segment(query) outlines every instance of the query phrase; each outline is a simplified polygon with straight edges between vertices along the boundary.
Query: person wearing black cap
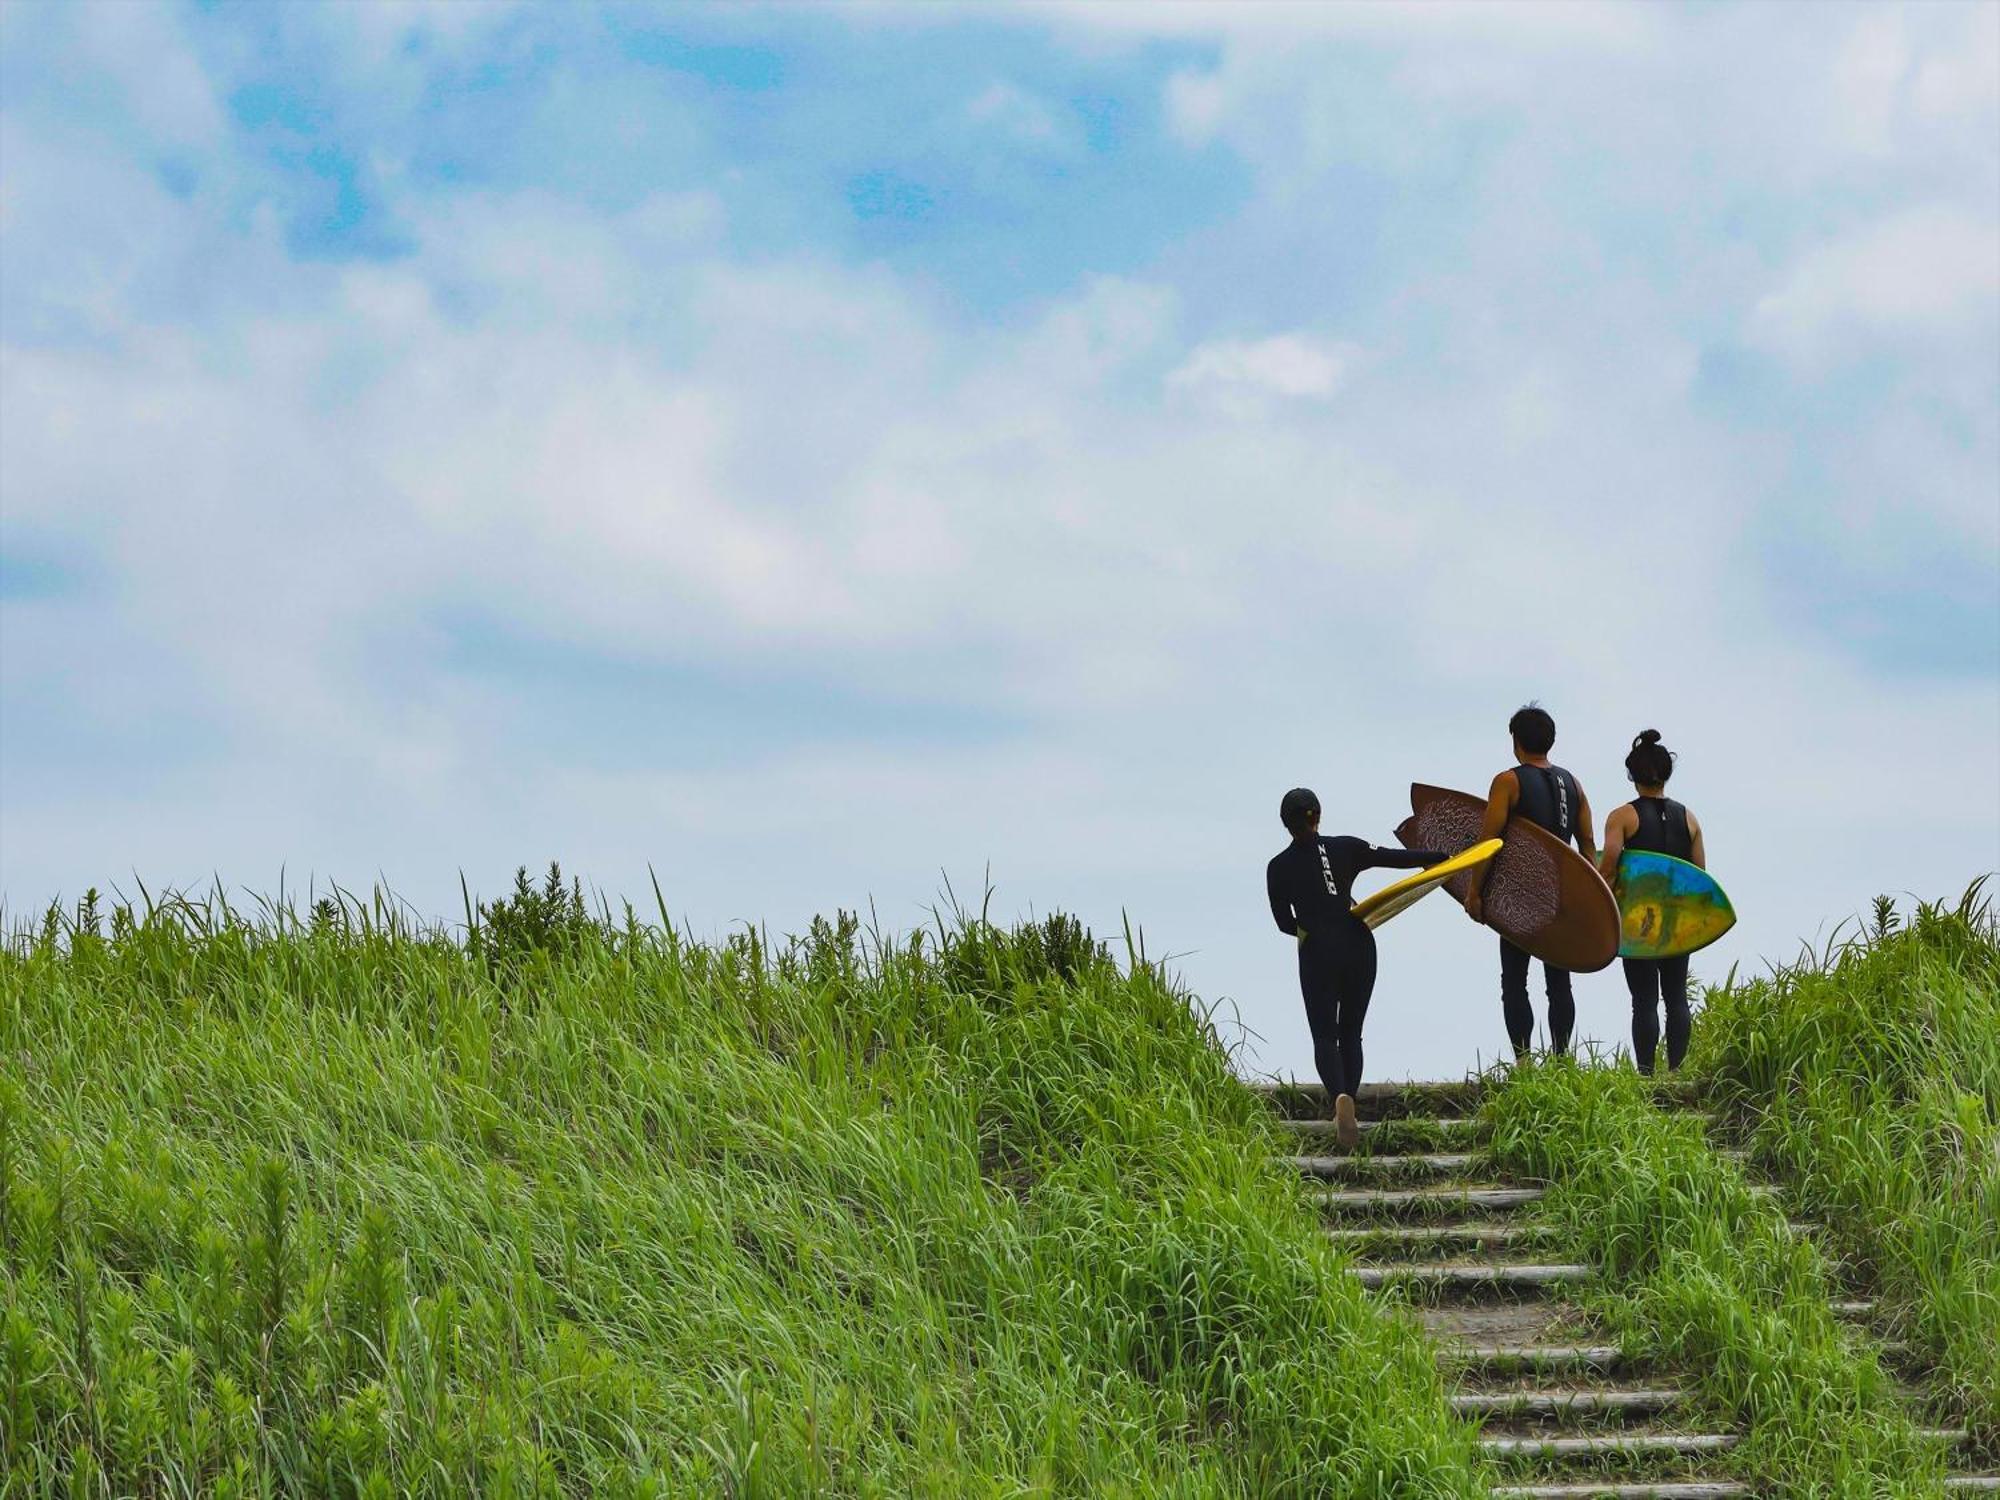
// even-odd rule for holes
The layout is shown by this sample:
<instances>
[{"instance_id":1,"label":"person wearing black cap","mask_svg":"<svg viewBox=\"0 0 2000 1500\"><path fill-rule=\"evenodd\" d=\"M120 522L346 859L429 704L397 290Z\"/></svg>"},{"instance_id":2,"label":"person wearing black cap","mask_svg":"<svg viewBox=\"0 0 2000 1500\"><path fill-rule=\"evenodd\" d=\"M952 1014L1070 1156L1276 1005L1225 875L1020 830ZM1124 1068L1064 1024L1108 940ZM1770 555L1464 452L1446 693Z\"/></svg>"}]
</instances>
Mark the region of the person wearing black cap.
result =
<instances>
[{"instance_id":1,"label":"person wearing black cap","mask_svg":"<svg viewBox=\"0 0 2000 1500\"><path fill-rule=\"evenodd\" d=\"M1316 795L1307 788L1293 788L1281 799L1281 818L1293 841L1267 865L1267 893L1277 927L1297 939L1300 983L1314 1046L1316 1067L1326 1091L1341 1145L1351 1149L1359 1141L1354 1099L1360 1084L1363 1060L1362 1029L1376 975L1376 950L1372 930L1352 913L1352 884L1359 872L1372 868L1422 868L1448 857L1440 851L1384 849L1352 836L1322 837L1318 832L1321 809Z\"/></svg>"}]
</instances>

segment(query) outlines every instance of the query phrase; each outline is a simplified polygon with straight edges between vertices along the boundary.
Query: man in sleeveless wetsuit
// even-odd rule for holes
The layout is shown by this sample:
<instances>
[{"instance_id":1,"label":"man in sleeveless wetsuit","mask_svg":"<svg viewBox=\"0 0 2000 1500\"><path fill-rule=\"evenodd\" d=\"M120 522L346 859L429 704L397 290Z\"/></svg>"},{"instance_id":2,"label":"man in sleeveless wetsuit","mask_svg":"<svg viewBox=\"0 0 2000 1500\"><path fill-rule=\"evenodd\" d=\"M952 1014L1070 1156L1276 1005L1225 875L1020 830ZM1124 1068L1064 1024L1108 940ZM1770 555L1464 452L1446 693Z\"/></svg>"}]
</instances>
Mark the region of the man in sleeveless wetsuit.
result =
<instances>
[{"instance_id":1,"label":"man in sleeveless wetsuit","mask_svg":"<svg viewBox=\"0 0 2000 1500\"><path fill-rule=\"evenodd\" d=\"M1596 852L1589 803L1573 774L1547 760L1556 735L1553 718L1533 703L1515 712L1509 723L1517 766L1496 776L1492 782L1481 838L1501 838L1508 819L1518 813L1567 842L1574 838L1585 857L1595 862ZM1502 1000L1505 1025L1517 1061L1526 1057L1533 1044L1534 1017L1527 986L1530 955L1503 937L1501 941ZM1543 963L1550 1044L1556 1055L1568 1053L1576 1016L1570 971ZM1474 871L1466 911L1476 920L1483 920L1483 888L1491 870L1490 863Z\"/></svg>"},{"instance_id":2,"label":"man in sleeveless wetsuit","mask_svg":"<svg viewBox=\"0 0 2000 1500\"><path fill-rule=\"evenodd\" d=\"M1360 1085L1363 1060L1362 1029L1377 972L1374 933L1351 912L1353 879L1363 870L1380 867L1404 869L1425 867L1448 857L1439 851L1383 849L1351 836L1323 837L1317 832L1321 808L1314 792L1296 787L1281 800L1281 817L1293 841L1267 865L1267 894L1278 929L1297 938L1300 985L1314 1042L1315 1059L1342 1146L1352 1148L1359 1137L1353 1098Z\"/></svg>"}]
</instances>

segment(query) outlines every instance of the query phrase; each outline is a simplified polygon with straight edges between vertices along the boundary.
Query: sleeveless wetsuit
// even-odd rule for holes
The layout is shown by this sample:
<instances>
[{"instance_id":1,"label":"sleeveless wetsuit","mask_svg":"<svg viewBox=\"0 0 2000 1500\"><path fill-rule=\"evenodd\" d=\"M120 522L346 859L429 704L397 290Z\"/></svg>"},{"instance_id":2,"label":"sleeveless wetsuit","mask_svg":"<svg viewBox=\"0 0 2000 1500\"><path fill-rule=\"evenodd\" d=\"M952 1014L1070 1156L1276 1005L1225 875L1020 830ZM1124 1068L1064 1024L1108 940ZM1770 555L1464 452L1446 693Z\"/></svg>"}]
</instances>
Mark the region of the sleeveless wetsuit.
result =
<instances>
[{"instance_id":1,"label":"sleeveless wetsuit","mask_svg":"<svg viewBox=\"0 0 2000 1500\"><path fill-rule=\"evenodd\" d=\"M1630 959L1622 960L1632 1004L1632 1036L1635 1061L1641 1074L1653 1073L1660 1035L1660 1010L1664 1004L1668 1069L1678 1069L1686 1052L1691 1028L1688 988L1689 955L1654 960ZM1638 819L1638 828L1624 843L1627 850L1661 853L1682 859L1692 858L1693 839L1684 805L1663 797L1640 796L1630 804Z\"/></svg>"},{"instance_id":2,"label":"sleeveless wetsuit","mask_svg":"<svg viewBox=\"0 0 2000 1500\"><path fill-rule=\"evenodd\" d=\"M1562 767L1519 764L1513 769L1519 789L1515 812L1551 832L1564 842L1581 842L1579 823L1583 795L1574 776ZM1533 1043L1534 1016L1528 993L1529 954L1503 937L1501 945L1503 1018L1516 1058L1526 1056ZM1574 1028L1576 1014L1569 970L1543 963L1550 1042L1555 1053L1567 1053Z\"/></svg>"},{"instance_id":3,"label":"sleeveless wetsuit","mask_svg":"<svg viewBox=\"0 0 2000 1500\"><path fill-rule=\"evenodd\" d=\"M1581 800L1581 791L1573 775L1565 769L1554 765L1543 767L1518 764L1514 769L1519 791L1515 812L1554 834L1565 843L1577 840Z\"/></svg>"},{"instance_id":4,"label":"sleeveless wetsuit","mask_svg":"<svg viewBox=\"0 0 2000 1500\"><path fill-rule=\"evenodd\" d=\"M1360 1085L1363 1061L1362 1030L1376 974L1376 950L1372 931L1351 913L1353 880L1361 871L1372 868L1414 869L1434 864L1447 856L1437 851L1390 850L1373 846L1358 838L1317 836L1292 843L1267 864L1267 893L1275 923L1287 935L1303 935L1298 954L1300 984L1314 1044L1316 1066L1330 1102L1342 1093L1354 1094Z\"/></svg>"},{"instance_id":5,"label":"sleeveless wetsuit","mask_svg":"<svg viewBox=\"0 0 2000 1500\"><path fill-rule=\"evenodd\" d=\"M1692 857L1693 839L1685 806L1669 798L1642 796L1630 803L1638 820L1637 830L1626 841L1625 848L1642 852L1655 852L1686 860Z\"/></svg>"}]
</instances>

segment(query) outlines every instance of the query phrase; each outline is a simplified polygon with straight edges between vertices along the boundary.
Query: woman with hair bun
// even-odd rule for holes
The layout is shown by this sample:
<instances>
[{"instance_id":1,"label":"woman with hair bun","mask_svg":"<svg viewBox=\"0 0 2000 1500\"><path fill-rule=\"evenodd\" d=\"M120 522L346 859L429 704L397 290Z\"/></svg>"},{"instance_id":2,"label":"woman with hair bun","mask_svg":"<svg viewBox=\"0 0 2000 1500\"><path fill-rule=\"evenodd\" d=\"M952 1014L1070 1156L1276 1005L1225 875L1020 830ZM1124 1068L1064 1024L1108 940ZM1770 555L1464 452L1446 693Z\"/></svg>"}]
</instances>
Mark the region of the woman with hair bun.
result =
<instances>
[{"instance_id":1,"label":"woman with hair bun","mask_svg":"<svg viewBox=\"0 0 2000 1500\"><path fill-rule=\"evenodd\" d=\"M1705 868L1705 846L1700 823L1684 805L1665 796L1665 785L1672 773L1675 759L1655 729L1647 729L1634 739L1624 765L1639 797L1613 810L1607 819L1601 869L1608 882L1616 883L1620 854L1627 849L1666 854ZM1691 1023L1688 993L1688 955L1658 959L1623 959L1623 967L1632 1001L1632 1034L1634 1057L1641 1075L1653 1073L1660 1034L1660 1009L1664 1002L1668 1070L1678 1069L1687 1049Z\"/></svg>"}]
</instances>

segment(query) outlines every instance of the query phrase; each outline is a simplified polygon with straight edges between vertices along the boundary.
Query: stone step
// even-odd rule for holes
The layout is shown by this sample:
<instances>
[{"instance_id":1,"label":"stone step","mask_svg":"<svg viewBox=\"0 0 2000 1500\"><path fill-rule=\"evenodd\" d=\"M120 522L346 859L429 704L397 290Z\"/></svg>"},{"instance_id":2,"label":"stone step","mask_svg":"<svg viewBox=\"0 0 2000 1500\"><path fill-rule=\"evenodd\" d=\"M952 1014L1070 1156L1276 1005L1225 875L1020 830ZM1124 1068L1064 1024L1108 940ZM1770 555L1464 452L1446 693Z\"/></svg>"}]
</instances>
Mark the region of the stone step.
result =
<instances>
[{"instance_id":1,"label":"stone step","mask_svg":"<svg viewBox=\"0 0 2000 1500\"><path fill-rule=\"evenodd\" d=\"M1662 1481L1595 1481L1580 1483L1501 1485L1492 1487L1489 1492L1497 1500L1721 1500L1752 1495L1749 1485L1741 1481L1724 1479L1687 1479Z\"/></svg>"},{"instance_id":2,"label":"stone step","mask_svg":"<svg viewBox=\"0 0 2000 1500\"><path fill-rule=\"evenodd\" d=\"M1411 1257L1453 1249L1513 1245L1554 1238L1555 1232L1550 1226L1480 1221L1454 1224L1382 1224L1354 1227L1329 1227L1323 1232L1330 1241L1357 1253L1399 1254Z\"/></svg>"},{"instance_id":3,"label":"stone step","mask_svg":"<svg viewBox=\"0 0 2000 1500\"><path fill-rule=\"evenodd\" d=\"M1401 1131L1446 1134L1475 1134L1483 1130L1483 1122L1473 1117L1437 1117L1407 1116L1395 1119L1359 1121L1359 1129L1364 1138L1374 1135L1395 1134ZM1321 1118L1281 1118L1274 1123L1281 1129L1303 1135L1331 1135L1336 1127L1333 1121Z\"/></svg>"},{"instance_id":4,"label":"stone step","mask_svg":"<svg viewBox=\"0 0 2000 1500\"><path fill-rule=\"evenodd\" d=\"M1285 1165L1303 1174L1331 1181L1371 1180L1386 1177L1408 1178L1450 1176L1469 1172L1482 1158L1470 1153L1423 1153L1384 1155L1310 1155L1281 1158Z\"/></svg>"},{"instance_id":5,"label":"stone step","mask_svg":"<svg viewBox=\"0 0 2000 1500\"><path fill-rule=\"evenodd\" d=\"M1438 1292L1508 1291L1535 1292L1551 1287L1590 1281L1596 1274L1591 1267L1574 1264L1524 1264L1483 1262L1358 1267L1351 1273L1370 1289L1393 1285Z\"/></svg>"},{"instance_id":6,"label":"stone step","mask_svg":"<svg viewBox=\"0 0 2000 1500\"><path fill-rule=\"evenodd\" d=\"M1399 1152L1462 1151L1482 1147L1489 1133L1480 1121L1458 1117L1441 1118L1407 1117L1399 1119L1358 1122L1360 1137L1356 1147L1346 1148L1337 1145L1337 1128L1332 1121L1285 1119L1273 1121L1281 1135L1297 1143L1294 1149L1308 1153L1351 1155L1378 1155Z\"/></svg>"},{"instance_id":7,"label":"stone step","mask_svg":"<svg viewBox=\"0 0 2000 1500\"><path fill-rule=\"evenodd\" d=\"M1462 1116L1476 1108L1484 1087L1477 1079L1453 1081L1365 1082L1355 1096L1358 1116L1366 1121L1413 1117ZM1324 1087L1316 1082L1266 1080L1249 1085L1280 1113L1292 1117L1324 1117L1330 1112Z\"/></svg>"},{"instance_id":8,"label":"stone step","mask_svg":"<svg viewBox=\"0 0 2000 1500\"><path fill-rule=\"evenodd\" d=\"M1663 1387L1647 1389L1612 1389L1520 1390L1455 1393L1450 1399L1455 1412L1467 1416L1558 1421L1569 1418L1613 1415L1658 1414L1683 1402L1686 1393L1679 1388Z\"/></svg>"},{"instance_id":9,"label":"stone step","mask_svg":"<svg viewBox=\"0 0 2000 1500\"><path fill-rule=\"evenodd\" d=\"M1872 1299L1849 1299L1832 1301L1829 1306L1836 1316L1853 1320L1864 1320L1872 1317L1876 1309L1876 1302Z\"/></svg>"},{"instance_id":10,"label":"stone step","mask_svg":"<svg viewBox=\"0 0 2000 1500\"><path fill-rule=\"evenodd\" d=\"M1474 1186L1418 1189L1326 1190L1314 1195L1314 1201L1331 1212L1441 1218L1455 1212L1474 1210L1505 1211L1540 1201L1545 1195L1545 1189L1480 1185Z\"/></svg>"},{"instance_id":11,"label":"stone step","mask_svg":"<svg viewBox=\"0 0 2000 1500\"><path fill-rule=\"evenodd\" d=\"M1364 1083L1355 1095L1357 1115L1361 1121L1458 1117L1475 1114L1489 1087L1477 1077L1458 1080L1437 1080ZM1246 1085L1278 1114L1291 1119L1324 1119L1332 1112L1324 1087L1316 1081L1264 1079ZM1714 1113L1701 1108L1694 1087L1675 1085L1664 1091L1658 1102L1671 1113L1695 1116L1707 1125L1719 1122Z\"/></svg>"},{"instance_id":12,"label":"stone step","mask_svg":"<svg viewBox=\"0 0 2000 1500\"><path fill-rule=\"evenodd\" d=\"M1617 1346L1597 1345L1552 1345L1488 1345L1446 1346L1439 1351L1441 1362L1459 1371L1486 1373L1608 1371L1624 1364L1624 1355Z\"/></svg>"},{"instance_id":13,"label":"stone step","mask_svg":"<svg viewBox=\"0 0 2000 1500\"><path fill-rule=\"evenodd\" d=\"M1700 1434L1661 1432L1572 1435L1482 1437L1478 1442L1479 1449L1492 1458L1523 1458L1620 1460L1643 1457L1680 1456L1726 1452L1742 1441L1735 1433Z\"/></svg>"},{"instance_id":14,"label":"stone step","mask_svg":"<svg viewBox=\"0 0 2000 1500\"><path fill-rule=\"evenodd\" d=\"M1545 1294L1521 1298L1473 1300L1414 1299L1411 1310L1441 1353L1476 1346L1539 1346L1579 1344L1598 1341L1599 1336L1586 1313L1560 1297Z\"/></svg>"},{"instance_id":15,"label":"stone step","mask_svg":"<svg viewBox=\"0 0 2000 1500\"><path fill-rule=\"evenodd\" d=\"M1945 1491L1955 1493L2000 1493L2000 1473L1981 1475L1949 1475L1944 1481Z\"/></svg>"}]
</instances>

